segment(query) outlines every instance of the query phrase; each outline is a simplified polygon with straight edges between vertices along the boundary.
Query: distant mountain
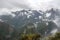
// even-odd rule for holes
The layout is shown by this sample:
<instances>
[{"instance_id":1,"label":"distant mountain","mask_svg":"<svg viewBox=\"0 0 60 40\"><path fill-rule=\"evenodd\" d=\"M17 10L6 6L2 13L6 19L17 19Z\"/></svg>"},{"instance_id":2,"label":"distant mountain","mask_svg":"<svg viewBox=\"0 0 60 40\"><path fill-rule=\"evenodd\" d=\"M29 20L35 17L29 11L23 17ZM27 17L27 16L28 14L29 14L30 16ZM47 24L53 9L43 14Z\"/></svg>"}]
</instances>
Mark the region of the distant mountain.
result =
<instances>
[{"instance_id":1,"label":"distant mountain","mask_svg":"<svg viewBox=\"0 0 60 40\"><path fill-rule=\"evenodd\" d=\"M60 17L60 10L59 9L55 9L51 8L51 9L46 11L46 13L51 14L48 18L50 19L48 20L55 20L55 19Z\"/></svg>"},{"instance_id":2,"label":"distant mountain","mask_svg":"<svg viewBox=\"0 0 60 40\"><path fill-rule=\"evenodd\" d=\"M0 17L1 20L3 20L4 22L8 23L8 24L13 25L16 30L20 30L20 31L22 30L24 25L26 25L26 24L30 23L30 22L34 24L37 24L38 26L37 27L38 29L37 30L42 33L41 31L39 31L42 28L42 26L44 26L45 25L47 28L45 29L49 30L48 33L50 33L54 28L57 28L57 25L52 21L55 20L58 17L59 18L60 17L60 10L59 9L53 9L53 8L44 12L40 10L25 10L25 9L23 9L19 11L16 11L16 12L11 12L11 14L14 14L15 16L14 17L12 15L2 15ZM45 33L46 30L43 29L44 31L43 33ZM49 23L47 24L47 23ZM43 25L41 26L41 25ZM46 25L47 25L47 26ZM24 28L25 28L25 27ZM45 28L45 27L44 27Z\"/></svg>"},{"instance_id":3,"label":"distant mountain","mask_svg":"<svg viewBox=\"0 0 60 40\"><path fill-rule=\"evenodd\" d=\"M4 15L0 16L0 20L1 19L6 22L15 26L16 27L18 27L24 25L24 24L29 22L32 21L30 22L35 23L39 21L40 21L42 14L40 14L44 12L41 12L41 13L35 10L22 10L20 11L12 12L12 14L15 14L15 17L13 17L10 15Z\"/></svg>"}]
</instances>

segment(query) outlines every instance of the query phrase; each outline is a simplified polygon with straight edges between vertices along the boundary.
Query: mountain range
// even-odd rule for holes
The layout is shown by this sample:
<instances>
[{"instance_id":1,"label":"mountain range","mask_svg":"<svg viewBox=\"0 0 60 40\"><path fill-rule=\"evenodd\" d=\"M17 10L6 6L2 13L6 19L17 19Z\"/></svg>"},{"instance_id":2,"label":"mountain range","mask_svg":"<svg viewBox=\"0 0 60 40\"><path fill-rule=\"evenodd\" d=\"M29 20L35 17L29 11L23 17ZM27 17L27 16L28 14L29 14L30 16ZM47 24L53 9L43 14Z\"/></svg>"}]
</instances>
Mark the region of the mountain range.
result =
<instances>
[{"instance_id":1,"label":"mountain range","mask_svg":"<svg viewBox=\"0 0 60 40\"><path fill-rule=\"evenodd\" d=\"M15 28L19 33L20 30L20 32L25 29L25 27L23 27L29 23L33 23L35 27L38 32L45 35L45 32L47 34L51 33L52 30L57 29L58 29L59 32L60 30L59 29L60 27L58 26L59 24L57 26L57 22L54 21L58 19L57 18L59 19L60 15L60 10L58 9L50 8L52 9L44 11L40 10L33 10L27 9L29 10L24 9L17 11L13 12L12 10L11 14L14 14L14 18L12 15L0 15L0 21L4 22L10 25ZM5 13L7 13L6 11ZM9 13L8 12L8 14L9 14ZM58 20L58 21L59 21L60 20Z\"/></svg>"}]
</instances>

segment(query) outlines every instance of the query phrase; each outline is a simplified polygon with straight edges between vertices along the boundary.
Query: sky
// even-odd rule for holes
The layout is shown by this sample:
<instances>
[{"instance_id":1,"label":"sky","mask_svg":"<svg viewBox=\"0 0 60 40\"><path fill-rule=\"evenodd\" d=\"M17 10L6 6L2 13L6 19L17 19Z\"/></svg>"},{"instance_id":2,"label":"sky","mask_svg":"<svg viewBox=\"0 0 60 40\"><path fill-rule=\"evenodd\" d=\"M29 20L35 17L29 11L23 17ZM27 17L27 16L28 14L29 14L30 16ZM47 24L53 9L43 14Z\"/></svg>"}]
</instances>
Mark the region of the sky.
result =
<instances>
[{"instance_id":1,"label":"sky","mask_svg":"<svg viewBox=\"0 0 60 40\"><path fill-rule=\"evenodd\" d=\"M51 8L60 8L60 0L0 0L0 9L3 8L13 9L13 8L17 9L15 8L26 9L42 9L43 10Z\"/></svg>"}]
</instances>

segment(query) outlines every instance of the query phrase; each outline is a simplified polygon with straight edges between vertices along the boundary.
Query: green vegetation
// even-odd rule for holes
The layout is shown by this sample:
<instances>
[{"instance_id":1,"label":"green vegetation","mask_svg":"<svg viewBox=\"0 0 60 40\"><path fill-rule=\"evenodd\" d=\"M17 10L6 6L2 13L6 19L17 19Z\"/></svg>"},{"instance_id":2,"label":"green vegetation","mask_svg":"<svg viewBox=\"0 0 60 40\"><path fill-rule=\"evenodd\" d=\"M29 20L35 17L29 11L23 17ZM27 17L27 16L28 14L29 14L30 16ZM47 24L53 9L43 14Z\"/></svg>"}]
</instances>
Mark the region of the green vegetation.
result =
<instances>
[{"instance_id":1,"label":"green vegetation","mask_svg":"<svg viewBox=\"0 0 60 40\"><path fill-rule=\"evenodd\" d=\"M36 34L22 34L21 36L21 40L60 40L60 32L57 32L56 34L44 37L40 36L42 35Z\"/></svg>"},{"instance_id":2,"label":"green vegetation","mask_svg":"<svg viewBox=\"0 0 60 40\"><path fill-rule=\"evenodd\" d=\"M40 36L42 35L36 34L22 34L21 36L21 40L37 40L42 37Z\"/></svg>"},{"instance_id":3,"label":"green vegetation","mask_svg":"<svg viewBox=\"0 0 60 40\"><path fill-rule=\"evenodd\" d=\"M57 32L55 35L51 36L50 36L48 40L60 40L60 32Z\"/></svg>"}]
</instances>

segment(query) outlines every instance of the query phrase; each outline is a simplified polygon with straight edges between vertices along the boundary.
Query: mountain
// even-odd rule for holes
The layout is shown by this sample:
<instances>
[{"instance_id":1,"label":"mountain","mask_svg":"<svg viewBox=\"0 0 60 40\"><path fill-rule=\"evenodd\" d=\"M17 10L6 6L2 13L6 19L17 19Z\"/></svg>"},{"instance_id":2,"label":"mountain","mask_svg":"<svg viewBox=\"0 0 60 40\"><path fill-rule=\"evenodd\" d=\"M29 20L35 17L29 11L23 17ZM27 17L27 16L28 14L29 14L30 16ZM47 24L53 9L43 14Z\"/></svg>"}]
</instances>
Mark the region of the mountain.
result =
<instances>
[{"instance_id":1,"label":"mountain","mask_svg":"<svg viewBox=\"0 0 60 40\"><path fill-rule=\"evenodd\" d=\"M13 17L10 15L4 15L0 16L0 20L1 19L6 22L15 26L16 27L18 27L24 25L24 24L29 22L30 21L33 23L40 21L40 19L42 15L41 13L35 10L19 10L21 11L12 12L12 14L15 14L15 17Z\"/></svg>"},{"instance_id":2,"label":"mountain","mask_svg":"<svg viewBox=\"0 0 60 40\"><path fill-rule=\"evenodd\" d=\"M51 8L51 9L46 11L46 13L51 14L48 18L50 19L48 20L55 20L55 19L60 17L60 10L58 9Z\"/></svg>"},{"instance_id":3,"label":"mountain","mask_svg":"<svg viewBox=\"0 0 60 40\"><path fill-rule=\"evenodd\" d=\"M14 27L11 25L4 22L1 22L0 20L0 40L7 40L14 38L13 36L15 36L16 31ZM14 34L14 32L15 32L15 33ZM13 34L15 35L12 35ZM11 37L12 37L13 38L11 38Z\"/></svg>"},{"instance_id":4,"label":"mountain","mask_svg":"<svg viewBox=\"0 0 60 40\"><path fill-rule=\"evenodd\" d=\"M0 19L9 24L14 26L15 29L21 32L23 32L21 30L26 28L23 26L31 22L31 24L32 22L35 26L38 25L37 27L37 31L38 31L42 33L40 34L44 34L46 31L47 30L49 30L48 33L49 33L54 29L56 28L57 30L57 25L52 21L54 20L58 17L59 19L60 15L59 9L56 9L56 10L52 8L53 9L48 10L44 12L40 10L27 10L23 9L19 11L12 12L10 13L16 15L14 17L11 15L2 15L1 14ZM41 32L41 28L43 30L45 30ZM46 28L46 30L44 29ZM35 24L36 24L37 25L35 25ZM51 26L51 27L50 28L50 26Z\"/></svg>"}]
</instances>

